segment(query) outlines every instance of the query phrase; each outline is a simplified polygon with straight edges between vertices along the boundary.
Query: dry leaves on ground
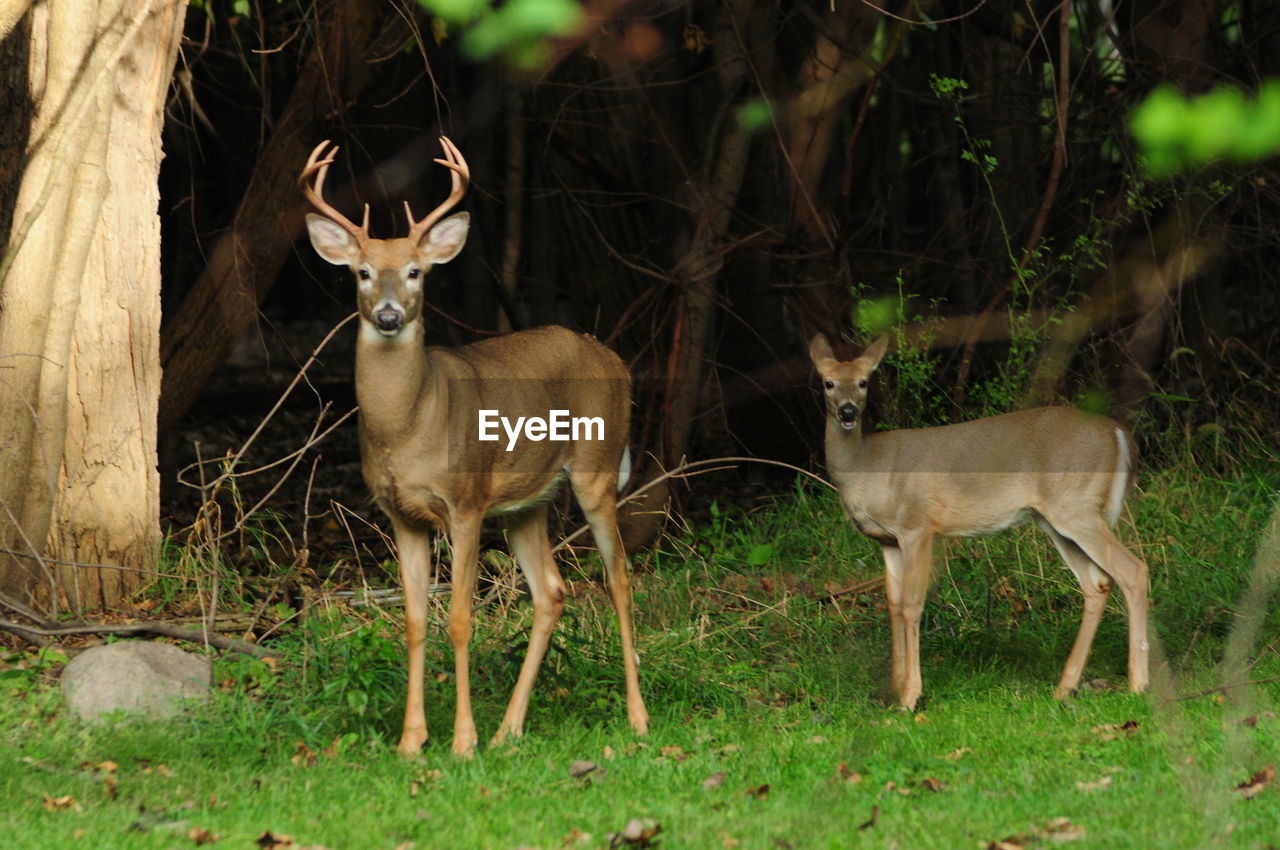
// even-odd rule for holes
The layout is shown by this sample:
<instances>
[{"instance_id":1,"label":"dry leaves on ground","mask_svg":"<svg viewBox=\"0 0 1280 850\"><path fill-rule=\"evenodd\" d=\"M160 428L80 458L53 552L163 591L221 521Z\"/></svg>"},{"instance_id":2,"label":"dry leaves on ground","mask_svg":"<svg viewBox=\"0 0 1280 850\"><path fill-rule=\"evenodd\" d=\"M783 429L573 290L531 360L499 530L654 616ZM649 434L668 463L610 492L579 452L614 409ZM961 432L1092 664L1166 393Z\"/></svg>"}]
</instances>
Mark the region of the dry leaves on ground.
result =
<instances>
[{"instance_id":1,"label":"dry leaves on ground","mask_svg":"<svg viewBox=\"0 0 1280 850\"><path fill-rule=\"evenodd\" d=\"M1253 774L1248 781L1236 786L1234 790L1244 798L1249 799L1259 794L1270 784L1274 781L1277 775L1276 768L1272 765L1268 764Z\"/></svg>"},{"instance_id":2,"label":"dry leaves on ground","mask_svg":"<svg viewBox=\"0 0 1280 850\"><path fill-rule=\"evenodd\" d=\"M1102 724L1092 727L1090 731L1101 741L1109 741L1122 736L1130 736L1135 735L1140 731L1141 725L1138 721L1130 719L1121 724Z\"/></svg>"},{"instance_id":3,"label":"dry leaves on ground","mask_svg":"<svg viewBox=\"0 0 1280 850\"><path fill-rule=\"evenodd\" d=\"M611 834L609 840L609 846L615 848L620 846L641 847L648 847L653 844L653 840L661 831L661 826L657 821L651 818L633 818L627 822L621 831Z\"/></svg>"}]
</instances>

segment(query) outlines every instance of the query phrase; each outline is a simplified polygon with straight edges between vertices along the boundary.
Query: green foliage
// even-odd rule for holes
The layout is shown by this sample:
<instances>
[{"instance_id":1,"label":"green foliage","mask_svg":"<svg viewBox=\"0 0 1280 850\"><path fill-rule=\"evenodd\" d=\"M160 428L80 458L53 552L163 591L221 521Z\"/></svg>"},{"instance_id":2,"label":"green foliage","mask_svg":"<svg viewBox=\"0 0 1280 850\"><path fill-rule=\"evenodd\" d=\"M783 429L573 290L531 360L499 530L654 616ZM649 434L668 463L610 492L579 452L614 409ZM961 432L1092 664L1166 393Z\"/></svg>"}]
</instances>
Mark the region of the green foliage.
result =
<instances>
[{"instance_id":1,"label":"green foliage","mask_svg":"<svg viewBox=\"0 0 1280 850\"><path fill-rule=\"evenodd\" d=\"M740 125L747 130L754 131L761 130L771 125L773 108L768 98L756 97L748 100L737 109L737 119Z\"/></svg>"},{"instance_id":2,"label":"green foliage","mask_svg":"<svg viewBox=\"0 0 1280 850\"><path fill-rule=\"evenodd\" d=\"M422 759L405 763L393 751L405 681L400 626L391 620L312 611L301 627L275 641L279 665L231 654L216 663L217 697L206 711L187 720L85 727L70 719L42 675L20 690L0 689L0 834L14 847L166 848L193 844L196 827L219 836L218 846L252 846L264 831L330 847L605 847L631 817L651 817L662 825L662 847L835 848L909 843L914 848L954 848L1043 833L1031 846L1051 846L1050 820L1065 816L1085 833L1077 845L1116 848L1266 847L1280 829L1280 795L1272 784L1251 800L1233 789L1280 756L1275 682L1192 697L1218 684L1216 672L1280 478L1275 459L1255 453L1241 476L1214 479L1192 462L1145 474L1118 533L1152 565L1153 641L1168 660L1171 692L1144 699L1103 686L1060 704L1049 696L1080 621L1080 590L1042 534L1029 526L995 537L941 544L921 636L927 705L912 716L888 708L888 629L880 591L837 592L881 573L878 547L854 531L829 490L810 483L750 509L724 502L638 559L635 581L642 684L654 723L647 739L630 734L618 701L620 670L610 605L595 591L573 593L535 692L527 737L461 761L448 754L453 685L428 679L429 743ZM522 653L528 605L477 610L474 699L482 735L495 729ZM1115 601L1103 619L1086 678L1123 682L1126 644L1123 605ZM449 653L441 624L428 632L428 665L445 665ZM1280 674L1274 652L1259 652L1249 678L1265 681ZM60 659L31 653L19 661L49 670ZM1275 606L1261 632L1268 641L1280 627ZM569 774L578 759L598 765L583 779Z\"/></svg>"},{"instance_id":3,"label":"green foliage","mask_svg":"<svg viewBox=\"0 0 1280 850\"><path fill-rule=\"evenodd\" d=\"M33 652L10 652L0 655L0 700L24 695L33 689L68 661L67 654L54 647L42 647Z\"/></svg>"},{"instance_id":4,"label":"green foliage","mask_svg":"<svg viewBox=\"0 0 1280 850\"><path fill-rule=\"evenodd\" d=\"M1197 97L1188 98L1171 86L1162 86L1151 92L1132 114L1130 128L1140 148L1145 169L1154 177L1166 177L1219 161L1242 163L1253 162L1280 152L1280 80L1269 80L1261 85L1254 97L1250 99L1238 86L1224 85Z\"/></svg>"},{"instance_id":5,"label":"green foliage","mask_svg":"<svg viewBox=\"0 0 1280 850\"><path fill-rule=\"evenodd\" d=\"M523 69L537 69L549 59L548 39L573 34L582 24L582 8L572 0L507 0L495 8L486 0L419 0L420 4L450 28L463 31L461 43L463 52L474 60L481 61L501 56L510 64Z\"/></svg>"}]
</instances>

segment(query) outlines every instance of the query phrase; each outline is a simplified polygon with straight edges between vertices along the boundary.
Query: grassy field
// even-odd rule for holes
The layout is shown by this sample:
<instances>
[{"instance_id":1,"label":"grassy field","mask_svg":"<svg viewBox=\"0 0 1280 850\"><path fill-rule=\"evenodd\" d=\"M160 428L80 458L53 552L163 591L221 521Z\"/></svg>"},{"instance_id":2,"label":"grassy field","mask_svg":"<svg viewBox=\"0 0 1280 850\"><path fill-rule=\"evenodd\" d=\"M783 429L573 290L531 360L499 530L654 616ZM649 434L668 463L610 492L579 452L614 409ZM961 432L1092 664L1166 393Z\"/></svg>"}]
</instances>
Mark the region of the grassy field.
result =
<instances>
[{"instance_id":1,"label":"grassy field","mask_svg":"<svg viewBox=\"0 0 1280 850\"><path fill-rule=\"evenodd\" d=\"M828 594L879 574L878 550L846 526L832 494L811 485L750 509L717 504L707 519L637 558L636 596L642 682L652 719L651 735L637 739L627 728L613 619L592 561L564 565L573 592L535 692L526 738L461 761L451 757L452 667L442 626L429 644L428 718L433 737L420 761L396 757L404 673L398 612L314 607L277 641L279 665L231 655L216 663L217 695L213 703L182 722L84 727L68 717L50 677L57 665L37 655L12 654L0 675L0 846L26 848L175 848L216 841L220 847L437 848L595 848L648 845L672 848L1280 847L1280 788L1266 781L1265 766L1280 764L1280 686L1274 603L1246 657L1249 685L1217 690L1224 650L1247 618L1242 603L1280 480L1270 469L1229 475L1147 473L1119 532L1151 565L1155 641L1167 663L1147 697L1125 693L1125 617L1114 601L1100 630L1082 695L1061 704L1050 697L1079 621L1079 592L1042 535L1032 529L942 546L922 632L925 702L915 715L889 708L887 621L880 592ZM529 612L524 596L501 593L476 613L475 698L482 737L494 731L518 669Z\"/></svg>"}]
</instances>

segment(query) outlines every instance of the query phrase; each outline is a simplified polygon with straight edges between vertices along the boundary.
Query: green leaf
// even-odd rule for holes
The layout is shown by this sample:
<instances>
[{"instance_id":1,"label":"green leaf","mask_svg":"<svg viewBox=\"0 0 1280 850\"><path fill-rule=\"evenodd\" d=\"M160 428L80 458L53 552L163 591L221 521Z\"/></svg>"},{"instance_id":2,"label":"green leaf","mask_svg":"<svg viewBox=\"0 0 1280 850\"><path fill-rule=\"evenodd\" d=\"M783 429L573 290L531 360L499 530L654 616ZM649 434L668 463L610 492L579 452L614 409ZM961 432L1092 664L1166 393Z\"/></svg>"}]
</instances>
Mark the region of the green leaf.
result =
<instances>
[{"instance_id":1,"label":"green leaf","mask_svg":"<svg viewBox=\"0 0 1280 850\"><path fill-rule=\"evenodd\" d=\"M755 546L750 552L747 558L747 564L750 566L760 566L768 562L774 555L775 548L772 544L766 543Z\"/></svg>"},{"instance_id":2,"label":"green leaf","mask_svg":"<svg viewBox=\"0 0 1280 850\"><path fill-rule=\"evenodd\" d=\"M771 109L768 101L763 98L754 98L742 104L737 110L737 119L739 126L748 131L755 131L771 124Z\"/></svg>"}]
</instances>

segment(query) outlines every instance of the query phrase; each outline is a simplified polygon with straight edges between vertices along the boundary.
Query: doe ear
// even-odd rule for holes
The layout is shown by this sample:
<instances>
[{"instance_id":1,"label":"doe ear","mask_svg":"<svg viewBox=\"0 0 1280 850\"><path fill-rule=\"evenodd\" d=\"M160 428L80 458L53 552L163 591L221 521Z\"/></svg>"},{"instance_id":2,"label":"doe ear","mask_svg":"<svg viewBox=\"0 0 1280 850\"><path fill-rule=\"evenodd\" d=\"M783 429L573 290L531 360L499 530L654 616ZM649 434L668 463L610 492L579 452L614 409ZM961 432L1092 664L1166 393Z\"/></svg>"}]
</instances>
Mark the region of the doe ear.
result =
<instances>
[{"instance_id":1,"label":"doe ear","mask_svg":"<svg viewBox=\"0 0 1280 850\"><path fill-rule=\"evenodd\" d=\"M829 342L824 334L818 333L812 339L809 348L809 353L811 360L816 367L820 367L821 361L829 361L835 359L833 351Z\"/></svg>"},{"instance_id":2,"label":"doe ear","mask_svg":"<svg viewBox=\"0 0 1280 850\"><path fill-rule=\"evenodd\" d=\"M858 359L864 363L869 371L876 369L886 353L889 341L889 334L882 334L865 349Z\"/></svg>"},{"instance_id":3,"label":"doe ear","mask_svg":"<svg viewBox=\"0 0 1280 850\"><path fill-rule=\"evenodd\" d=\"M459 212L444 219L433 226L420 240L419 246L427 262L431 264L441 264L449 262L461 251L468 233L470 216L468 212Z\"/></svg>"},{"instance_id":4,"label":"doe ear","mask_svg":"<svg viewBox=\"0 0 1280 850\"><path fill-rule=\"evenodd\" d=\"M306 223L312 246L320 256L331 264L349 266L355 261L359 254L359 245L353 236L345 229L328 218L310 212L306 217Z\"/></svg>"}]
</instances>

